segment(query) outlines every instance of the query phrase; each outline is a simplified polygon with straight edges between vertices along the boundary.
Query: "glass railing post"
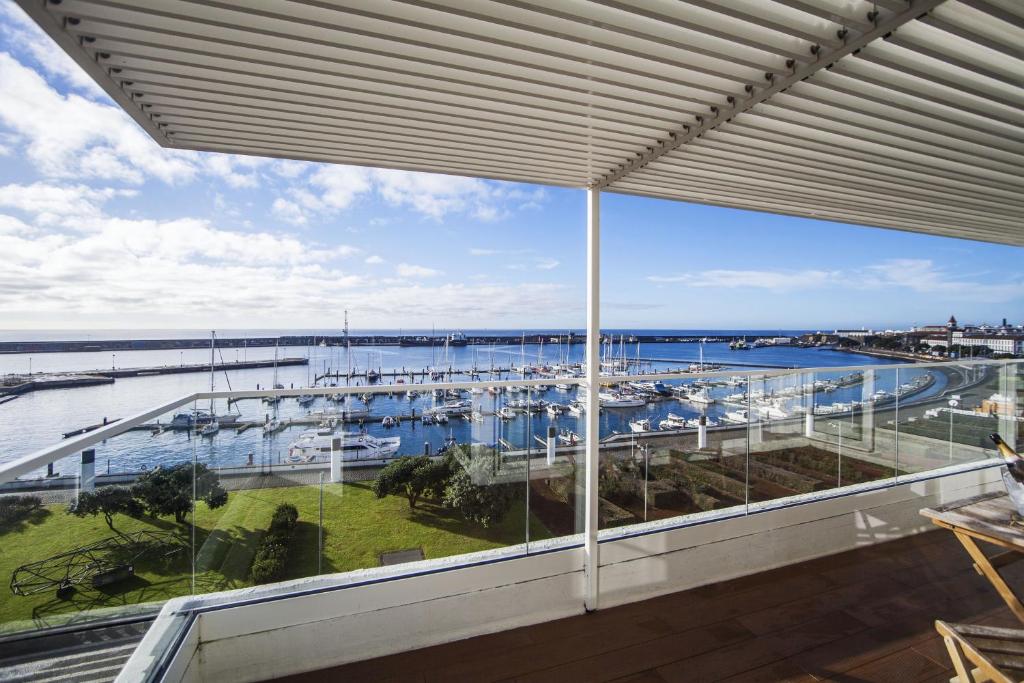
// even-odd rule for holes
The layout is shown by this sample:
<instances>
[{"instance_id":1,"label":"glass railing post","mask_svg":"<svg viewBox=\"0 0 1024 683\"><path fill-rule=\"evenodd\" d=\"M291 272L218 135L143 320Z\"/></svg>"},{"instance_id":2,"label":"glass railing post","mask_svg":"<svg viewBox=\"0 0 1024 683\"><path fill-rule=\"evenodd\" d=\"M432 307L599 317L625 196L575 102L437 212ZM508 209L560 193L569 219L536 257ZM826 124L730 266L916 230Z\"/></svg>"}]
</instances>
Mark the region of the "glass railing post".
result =
<instances>
[{"instance_id":1,"label":"glass railing post","mask_svg":"<svg viewBox=\"0 0 1024 683\"><path fill-rule=\"evenodd\" d=\"M900 431L899 427L900 421L900 411L901 389L902 385L900 375L900 370L898 366L895 370L895 398L893 428L894 471L893 475L898 481L899 475L899 461Z\"/></svg>"},{"instance_id":2,"label":"glass railing post","mask_svg":"<svg viewBox=\"0 0 1024 683\"><path fill-rule=\"evenodd\" d=\"M1020 400L1021 384L1020 371L1022 365L1020 361L1004 361L1001 369L999 383L999 394L1003 400L998 411L998 432L1002 439L1015 450L1019 450L1018 437L1018 424L1015 418L1021 409Z\"/></svg>"},{"instance_id":3,"label":"glass railing post","mask_svg":"<svg viewBox=\"0 0 1024 683\"><path fill-rule=\"evenodd\" d=\"M871 369L865 369L864 374L861 408L861 438L863 450L871 454L875 449L874 421L875 417L875 404L872 400L875 390L875 371ZM851 424L855 410L855 406L851 406Z\"/></svg>"}]
</instances>

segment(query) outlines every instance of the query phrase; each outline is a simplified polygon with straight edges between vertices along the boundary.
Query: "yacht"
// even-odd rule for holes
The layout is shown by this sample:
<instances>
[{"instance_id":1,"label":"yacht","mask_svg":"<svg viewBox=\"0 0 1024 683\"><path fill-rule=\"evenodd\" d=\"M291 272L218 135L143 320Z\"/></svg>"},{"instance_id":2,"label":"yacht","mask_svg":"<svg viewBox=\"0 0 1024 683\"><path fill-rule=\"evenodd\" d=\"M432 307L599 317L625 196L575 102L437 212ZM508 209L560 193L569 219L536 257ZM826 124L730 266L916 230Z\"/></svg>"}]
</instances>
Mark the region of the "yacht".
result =
<instances>
[{"instance_id":1,"label":"yacht","mask_svg":"<svg viewBox=\"0 0 1024 683\"><path fill-rule=\"evenodd\" d=\"M270 436L283 428L283 426L279 419L275 417L265 422L262 429L264 436Z\"/></svg>"},{"instance_id":2,"label":"yacht","mask_svg":"<svg viewBox=\"0 0 1024 683\"><path fill-rule=\"evenodd\" d=\"M645 418L631 421L629 423L631 431L635 433L639 433L652 431L651 421Z\"/></svg>"},{"instance_id":3,"label":"yacht","mask_svg":"<svg viewBox=\"0 0 1024 683\"><path fill-rule=\"evenodd\" d=\"M573 446L580 444L580 438L578 434L569 430L564 430L558 434L558 441L564 444Z\"/></svg>"},{"instance_id":4,"label":"yacht","mask_svg":"<svg viewBox=\"0 0 1024 683\"><path fill-rule=\"evenodd\" d=\"M399 420L393 416L388 415L383 418L381 424L382 428L390 428L395 427L399 425Z\"/></svg>"},{"instance_id":5,"label":"yacht","mask_svg":"<svg viewBox=\"0 0 1024 683\"><path fill-rule=\"evenodd\" d=\"M557 383L555 386L556 389L560 391L566 391L566 392L571 390L571 385L563 383Z\"/></svg>"},{"instance_id":6,"label":"yacht","mask_svg":"<svg viewBox=\"0 0 1024 683\"><path fill-rule=\"evenodd\" d=\"M551 403L546 406L547 413L551 417L557 417L567 410L567 407L561 404L555 403Z\"/></svg>"},{"instance_id":7,"label":"yacht","mask_svg":"<svg viewBox=\"0 0 1024 683\"><path fill-rule=\"evenodd\" d=\"M320 455L330 455L334 448L340 449L342 461L374 460L395 457L402 441L400 437L377 438L364 432L335 432L333 428L320 428L303 432L289 447L287 459L288 463L299 463L310 462Z\"/></svg>"},{"instance_id":8,"label":"yacht","mask_svg":"<svg viewBox=\"0 0 1024 683\"><path fill-rule=\"evenodd\" d=\"M574 401L569 404L568 412L573 415L578 417L583 415L586 409L585 404L580 401Z\"/></svg>"},{"instance_id":9,"label":"yacht","mask_svg":"<svg viewBox=\"0 0 1024 683\"><path fill-rule=\"evenodd\" d=\"M691 429L698 429L700 425L699 418L686 419L685 424L686 428ZM706 423L706 427L713 427L718 426L718 422L710 418L707 418Z\"/></svg>"},{"instance_id":10,"label":"yacht","mask_svg":"<svg viewBox=\"0 0 1024 683\"><path fill-rule=\"evenodd\" d=\"M174 415L169 425L170 429L175 430L190 429L196 421L196 413L182 412Z\"/></svg>"},{"instance_id":11,"label":"yacht","mask_svg":"<svg viewBox=\"0 0 1024 683\"><path fill-rule=\"evenodd\" d=\"M707 405L713 404L716 400L711 397L706 389L702 389L686 396L686 398L689 402Z\"/></svg>"},{"instance_id":12,"label":"yacht","mask_svg":"<svg viewBox=\"0 0 1024 683\"><path fill-rule=\"evenodd\" d=\"M218 433L220 429L219 423L215 418L199 428L199 435L205 437L211 437Z\"/></svg>"},{"instance_id":13,"label":"yacht","mask_svg":"<svg viewBox=\"0 0 1024 683\"><path fill-rule=\"evenodd\" d=\"M621 408L640 407L646 405L644 398L615 393L599 392L600 407L605 408Z\"/></svg>"},{"instance_id":14,"label":"yacht","mask_svg":"<svg viewBox=\"0 0 1024 683\"><path fill-rule=\"evenodd\" d=\"M458 400L454 401L450 401L430 409L430 412L436 415L454 415L470 413L472 410L472 403L467 400Z\"/></svg>"},{"instance_id":15,"label":"yacht","mask_svg":"<svg viewBox=\"0 0 1024 683\"><path fill-rule=\"evenodd\" d=\"M516 418L516 411L510 406L506 405L501 408L498 412L499 417L503 420L510 420Z\"/></svg>"},{"instance_id":16,"label":"yacht","mask_svg":"<svg viewBox=\"0 0 1024 683\"><path fill-rule=\"evenodd\" d=\"M315 401L315 396L308 394L304 394L297 397L297 401L300 406L307 406L311 404Z\"/></svg>"},{"instance_id":17,"label":"yacht","mask_svg":"<svg viewBox=\"0 0 1024 683\"><path fill-rule=\"evenodd\" d=\"M743 409L727 412L723 415L722 420L727 422L739 424L747 424L749 420L749 414L747 410Z\"/></svg>"}]
</instances>

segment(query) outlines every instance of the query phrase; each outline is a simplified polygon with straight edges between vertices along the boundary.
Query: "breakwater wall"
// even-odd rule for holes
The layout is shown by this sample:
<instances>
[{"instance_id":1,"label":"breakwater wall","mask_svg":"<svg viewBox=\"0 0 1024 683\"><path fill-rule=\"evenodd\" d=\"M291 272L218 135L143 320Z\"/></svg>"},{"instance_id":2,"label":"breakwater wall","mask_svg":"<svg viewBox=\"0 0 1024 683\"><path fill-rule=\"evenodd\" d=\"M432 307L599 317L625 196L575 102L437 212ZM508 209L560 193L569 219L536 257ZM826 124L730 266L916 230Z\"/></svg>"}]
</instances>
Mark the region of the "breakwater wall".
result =
<instances>
[{"instance_id":1,"label":"breakwater wall","mask_svg":"<svg viewBox=\"0 0 1024 683\"><path fill-rule=\"evenodd\" d=\"M59 353L210 349L209 338L173 339L50 340L40 341L0 341L0 354ZM342 346L348 343L354 346L434 346L440 348L445 345L445 337L426 338L403 335L351 335L347 338L343 335L312 336L306 335L271 337L217 338L215 344L216 348L229 348L298 347L319 345ZM582 334L558 335L536 333L524 335L470 335L456 346L497 344L502 345L557 343L574 345L586 343ZM705 336L630 335L623 339L627 344L644 343L713 343L730 342L741 338L737 336ZM613 342L620 342L620 335L615 335Z\"/></svg>"}]
</instances>

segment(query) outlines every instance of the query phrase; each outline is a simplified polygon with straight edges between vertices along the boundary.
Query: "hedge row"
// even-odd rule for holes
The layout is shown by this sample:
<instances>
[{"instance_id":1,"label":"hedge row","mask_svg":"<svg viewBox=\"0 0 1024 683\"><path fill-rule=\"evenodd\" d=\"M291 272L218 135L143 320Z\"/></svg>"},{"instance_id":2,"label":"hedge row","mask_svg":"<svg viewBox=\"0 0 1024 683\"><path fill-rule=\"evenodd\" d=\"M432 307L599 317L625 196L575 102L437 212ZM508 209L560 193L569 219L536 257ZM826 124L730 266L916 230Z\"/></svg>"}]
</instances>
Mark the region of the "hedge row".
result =
<instances>
[{"instance_id":1,"label":"hedge row","mask_svg":"<svg viewBox=\"0 0 1024 683\"><path fill-rule=\"evenodd\" d=\"M286 503L278 506L273 515L268 530L256 550L250 570L252 580L257 584L274 582L279 580L283 577L287 560L289 543L297 525L298 513L294 505Z\"/></svg>"}]
</instances>

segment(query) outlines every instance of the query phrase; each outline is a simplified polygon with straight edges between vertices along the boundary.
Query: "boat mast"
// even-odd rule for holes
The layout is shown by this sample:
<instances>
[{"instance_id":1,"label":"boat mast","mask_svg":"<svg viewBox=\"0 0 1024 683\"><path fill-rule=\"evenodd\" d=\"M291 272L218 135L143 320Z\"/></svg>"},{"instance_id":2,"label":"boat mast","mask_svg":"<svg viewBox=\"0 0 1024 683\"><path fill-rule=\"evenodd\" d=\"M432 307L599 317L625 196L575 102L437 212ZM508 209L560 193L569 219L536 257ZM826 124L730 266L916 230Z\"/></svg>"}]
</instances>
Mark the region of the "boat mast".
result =
<instances>
[{"instance_id":1,"label":"boat mast","mask_svg":"<svg viewBox=\"0 0 1024 683\"><path fill-rule=\"evenodd\" d=\"M211 331L211 356L210 379L210 390L211 394L214 390L215 376L214 372L215 362L215 331ZM214 416L214 400L211 395L210 401L210 408L211 420Z\"/></svg>"},{"instance_id":2,"label":"boat mast","mask_svg":"<svg viewBox=\"0 0 1024 683\"><path fill-rule=\"evenodd\" d=\"M348 312L346 308L344 315L344 334L346 349L347 372L346 377L346 386L348 386L350 382L351 372L351 346L349 336L349 331Z\"/></svg>"}]
</instances>

